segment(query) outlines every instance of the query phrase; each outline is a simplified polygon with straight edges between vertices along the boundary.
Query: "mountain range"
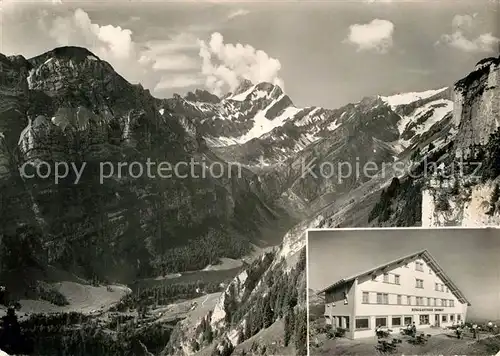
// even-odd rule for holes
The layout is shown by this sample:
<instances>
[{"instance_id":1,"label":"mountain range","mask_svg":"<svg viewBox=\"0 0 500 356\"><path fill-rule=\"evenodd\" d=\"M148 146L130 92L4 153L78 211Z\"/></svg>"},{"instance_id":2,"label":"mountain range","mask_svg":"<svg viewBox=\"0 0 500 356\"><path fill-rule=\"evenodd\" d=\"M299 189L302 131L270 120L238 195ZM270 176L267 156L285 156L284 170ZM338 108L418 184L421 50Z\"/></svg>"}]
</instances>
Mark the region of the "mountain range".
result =
<instances>
[{"instance_id":1,"label":"mountain range","mask_svg":"<svg viewBox=\"0 0 500 356\"><path fill-rule=\"evenodd\" d=\"M192 354L209 349L222 354L250 351L257 336L274 327L289 333L287 342L276 341L274 352L304 352L305 342L305 230L312 227L483 225L500 223L500 209L498 200L500 103L499 86L500 58L484 58L468 75L451 86L420 92L369 97L339 108L297 107L278 85L243 81L238 89L220 98L202 89L167 99L154 98L143 86L130 84L107 63L83 47L60 47L33 58L0 55L0 206L1 266L0 277L15 293L22 294L42 273L53 267L99 283L117 282L128 284L140 279L198 270L225 258L240 259L256 248L277 246L240 269L220 291L213 309L179 321L160 354ZM103 163L145 162L149 159L155 163L200 161L229 168L233 175L217 177L209 174L200 179L203 167L166 179L113 172L103 183L98 176ZM21 167L31 174L57 165L59 161L86 168L76 185L74 171L58 182L39 174L30 179L22 175Z\"/></svg>"}]
</instances>

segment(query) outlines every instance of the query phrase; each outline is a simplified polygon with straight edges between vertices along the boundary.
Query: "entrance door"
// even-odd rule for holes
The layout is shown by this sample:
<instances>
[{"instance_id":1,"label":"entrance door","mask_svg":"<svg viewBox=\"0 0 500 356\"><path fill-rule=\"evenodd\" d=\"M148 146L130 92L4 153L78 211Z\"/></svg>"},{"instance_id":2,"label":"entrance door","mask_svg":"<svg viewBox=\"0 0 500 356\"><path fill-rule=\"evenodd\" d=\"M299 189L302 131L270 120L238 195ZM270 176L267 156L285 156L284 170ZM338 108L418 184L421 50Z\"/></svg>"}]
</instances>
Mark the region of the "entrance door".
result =
<instances>
[{"instance_id":1,"label":"entrance door","mask_svg":"<svg viewBox=\"0 0 500 356\"><path fill-rule=\"evenodd\" d=\"M441 315L437 314L435 316L435 326L439 326L440 324L440 316Z\"/></svg>"}]
</instances>

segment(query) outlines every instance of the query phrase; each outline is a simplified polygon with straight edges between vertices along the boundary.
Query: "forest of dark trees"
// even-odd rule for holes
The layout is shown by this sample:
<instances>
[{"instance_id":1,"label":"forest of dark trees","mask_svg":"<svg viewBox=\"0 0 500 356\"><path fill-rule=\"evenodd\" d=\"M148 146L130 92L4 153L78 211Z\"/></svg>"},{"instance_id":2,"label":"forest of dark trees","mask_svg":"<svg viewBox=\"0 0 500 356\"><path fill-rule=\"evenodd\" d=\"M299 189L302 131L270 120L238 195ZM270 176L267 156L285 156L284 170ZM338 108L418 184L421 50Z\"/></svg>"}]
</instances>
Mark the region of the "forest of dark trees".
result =
<instances>
[{"instance_id":1,"label":"forest of dark trees","mask_svg":"<svg viewBox=\"0 0 500 356\"><path fill-rule=\"evenodd\" d=\"M123 297L122 300L111 310L123 311L140 308L147 306L158 305L167 305L177 300L196 298L204 294L216 293L222 289L220 282L215 282L193 281L191 282L187 282L167 284L160 284L155 286L139 289L134 292Z\"/></svg>"},{"instance_id":2,"label":"forest of dark trees","mask_svg":"<svg viewBox=\"0 0 500 356\"><path fill-rule=\"evenodd\" d=\"M29 341L34 347L34 355L43 356L93 356L97 355L108 356L129 356L142 355L145 348L151 352L160 352L165 346L168 341L173 325L178 322L149 324L144 327L139 327L131 320L111 318L110 322L97 321L86 315L75 312L55 314L34 314L29 319L20 322L24 339Z\"/></svg>"}]
</instances>

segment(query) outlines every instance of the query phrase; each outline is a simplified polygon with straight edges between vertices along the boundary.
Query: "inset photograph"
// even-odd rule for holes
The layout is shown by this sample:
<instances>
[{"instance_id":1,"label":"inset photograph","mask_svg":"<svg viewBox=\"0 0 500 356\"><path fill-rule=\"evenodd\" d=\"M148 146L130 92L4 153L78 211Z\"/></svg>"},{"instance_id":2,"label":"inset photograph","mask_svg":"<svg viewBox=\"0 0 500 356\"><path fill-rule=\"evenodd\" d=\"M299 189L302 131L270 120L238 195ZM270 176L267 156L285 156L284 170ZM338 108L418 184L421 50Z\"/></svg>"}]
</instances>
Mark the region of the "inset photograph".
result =
<instances>
[{"instance_id":1,"label":"inset photograph","mask_svg":"<svg viewBox=\"0 0 500 356\"><path fill-rule=\"evenodd\" d=\"M434 229L412 228L382 228L378 229L352 229L308 230L307 246L309 355L370 355L383 354L416 355L496 355L500 350L500 230L492 228L438 228Z\"/></svg>"}]
</instances>

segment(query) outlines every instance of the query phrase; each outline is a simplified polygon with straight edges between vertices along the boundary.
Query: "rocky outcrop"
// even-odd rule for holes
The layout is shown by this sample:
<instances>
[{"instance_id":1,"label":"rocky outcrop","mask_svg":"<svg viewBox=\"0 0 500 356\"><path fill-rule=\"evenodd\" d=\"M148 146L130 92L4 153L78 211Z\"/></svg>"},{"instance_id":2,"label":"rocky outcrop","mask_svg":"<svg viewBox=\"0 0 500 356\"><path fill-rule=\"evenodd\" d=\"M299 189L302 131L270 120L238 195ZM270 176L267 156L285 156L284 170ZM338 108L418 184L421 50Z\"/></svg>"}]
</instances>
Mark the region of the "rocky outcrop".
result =
<instances>
[{"instance_id":1,"label":"rocky outcrop","mask_svg":"<svg viewBox=\"0 0 500 356\"><path fill-rule=\"evenodd\" d=\"M422 217L423 226L441 226L452 225L475 226L496 225L500 223L499 209L495 208L499 200L496 192L498 188L498 169L496 169L498 157L498 130L500 126L500 57L496 58L487 58L479 62L471 73L455 84L455 105L452 121L457 130L454 142L454 155L460 157L460 161L448 162L455 167L461 162L460 175L454 177L455 183L447 181L448 185L453 184L459 187L452 192L449 187L436 187L431 180L429 188L423 192Z\"/></svg>"}]
</instances>

